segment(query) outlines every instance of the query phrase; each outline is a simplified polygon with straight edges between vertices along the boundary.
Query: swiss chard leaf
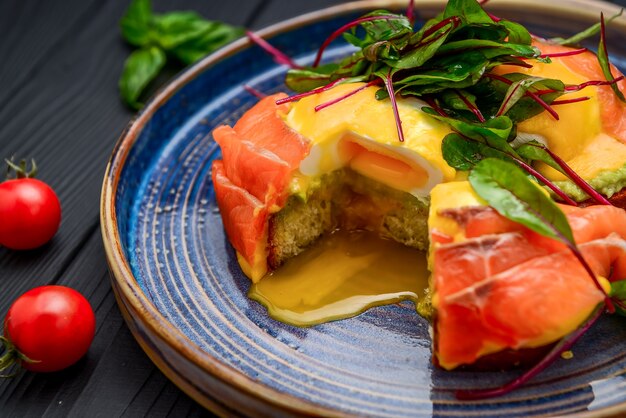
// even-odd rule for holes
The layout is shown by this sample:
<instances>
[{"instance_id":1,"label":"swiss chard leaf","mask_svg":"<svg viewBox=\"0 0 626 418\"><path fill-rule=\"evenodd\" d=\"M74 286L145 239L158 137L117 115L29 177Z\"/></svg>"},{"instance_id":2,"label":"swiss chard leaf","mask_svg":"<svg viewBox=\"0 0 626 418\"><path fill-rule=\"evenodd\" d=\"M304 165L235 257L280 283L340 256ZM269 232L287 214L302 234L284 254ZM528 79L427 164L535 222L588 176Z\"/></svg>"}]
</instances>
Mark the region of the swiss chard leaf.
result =
<instances>
[{"instance_id":1,"label":"swiss chard leaf","mask_svg":"<svg viewBox=\"0 0 626 418\"><path fill-rule=\"evenodd\" d=\"M119 82L120 93L125 102L134 108L138 109L143 105L139 101L140 94L144 89L158 74L165 64L166 60L166 55L160 48L153 46L136 50L127 58L122 75Z\"/></svg>"},{"instance_id":2,"label":"swiss chard leaf","mask_svg":"<svg viewBox=\"0 0 626 418\"><path fill-rule=\"evenodd\" d=\"M442 155L448 164L457 170L463 171L467 171L473 168L482 160L486 158L496 158L513 162L515 161L507 154L480 142L467 139L456 133L450 133L442 140Z\"/></svg>"},{"instance_id":3,"label":"swiss chard leaf","mask_svg":"<svg viewBox=\"0 0 626 418\"><path fill-rule=\"evenodd\" d=\"M470 1L462 0L449 0L443 14L443 19L448 18L453 16L457 16L461 18L464 24L493 24L493 21L490 16L486 13L478 2L474 0Z\"/></svg>"},{"instance_id":4,"label":"swiss chard leaf","mask_svg":"<svg viewBox=\"0 0 626 418\"><path fill-rule=\"evenodd\" d=\"M150 0L133 0L127 10L120 23L122 34L129 43L136 46L145 46L151 41L151 21L153 16Z\"/></svg>"},{"instance_id":5,"label":"swiss chard leaf","mask_svg":"<svg viewBox=\"0 0 626 418\"><path fill-rule=\"evenodd\" d=\"M536 232L547 237L573 244L574 240L572 231L566 217L550 197L548 196L515 165L509 162L493 158L488 158L479 162L469 174L469 180L476 193L501 214L507 218L519 223Z\"/></svg>"},{"instance_id":6,"label":"swiss chard leaf","mask_svg":"<svg viewBox=\"0 0 626 418\"><path fill-rule=\"evenodd\" d=\"M528 30L522 25L515 22L510 21L506 20L502 20L498 23L502 25L507 29L508 35L508 42L515 44L531 45L532 41L532 38Z\"/></svg>"},{"instance_id":7,"label":"swiss chard leaf","mask_svg":"<svg viewBox=\"0 0 626 418\"><path fill-rule=\"evenodd\" d=\"M537 161L542 162L546 164L560 172L565 175L568 175L563 169L552 157L545 149L544 146L536 141L529 141L528 143L522 144L515 148L518 155L528 161Z\"/></svg>"}]
</instances>

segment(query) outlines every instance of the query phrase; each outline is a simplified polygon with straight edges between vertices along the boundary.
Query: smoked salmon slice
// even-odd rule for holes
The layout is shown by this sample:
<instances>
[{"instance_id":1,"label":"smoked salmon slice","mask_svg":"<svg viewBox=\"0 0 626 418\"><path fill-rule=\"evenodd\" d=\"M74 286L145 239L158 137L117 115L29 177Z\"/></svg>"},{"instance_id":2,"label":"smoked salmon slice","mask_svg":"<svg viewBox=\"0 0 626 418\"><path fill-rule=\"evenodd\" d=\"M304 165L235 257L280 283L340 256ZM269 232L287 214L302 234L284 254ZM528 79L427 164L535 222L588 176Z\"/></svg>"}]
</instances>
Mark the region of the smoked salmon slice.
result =
<instances>
[{"instance_id":1,"label":"smoked salmon slice","mask_svg":"<svg viewBox=\"0 0 626 418\"><path fill-rule=\"evenodd\" d=\"M250 265L254 264L262 242L259 238L267 235L267 219L269 214L266 205L244 189L232 183L226 175L223 161L214 161L212 168L212 179L220 212L224 221L224 228L233 246Z\"/></svg>"},{"instance_id":2,"label":"smoked salmon slice","mask_svg":"<svg viewBox=\"0 0 626 418\"><path fill-rule=\"evenodd\" d=\"M604 296L572 253L562 244L539 235L520 225L505 219L490 207L470 207L440 211L441 215L458 223L460 228L466 231L465 239L459 242L438 245L433 252L433 285L435 293L433 304L436 310L434 353L436 362L447 369L476 362L480 357L508 349L536 348L553 343L578 327L602 301ZM576 208L562 206L584 257L598 277L612 281L626 278L626 211L615 207L603 206Z\"/></svg>"},{"instance_id":3,"label":"smoked salmon slice","mask_svg":"<svg viewBox=\"0 0 626 418\"><path fill-rule=\"evenodd\" d=\"M276 94L262 99L242 116L234 127L220 126L213 131L213 137L220 146L223 160L214 160L212 170L212 179L226 234L238 254L239 260L247 275L254 281L258 281L267 271L268 247L267 249L268 221L270 214L279 211L284 205L288 196L288 187L294 172L309 151L308 141L287 126L281 117L290 110L291 104L276 105L276 101L287 96L283 94Z\"/></svg>"}]
</instances>

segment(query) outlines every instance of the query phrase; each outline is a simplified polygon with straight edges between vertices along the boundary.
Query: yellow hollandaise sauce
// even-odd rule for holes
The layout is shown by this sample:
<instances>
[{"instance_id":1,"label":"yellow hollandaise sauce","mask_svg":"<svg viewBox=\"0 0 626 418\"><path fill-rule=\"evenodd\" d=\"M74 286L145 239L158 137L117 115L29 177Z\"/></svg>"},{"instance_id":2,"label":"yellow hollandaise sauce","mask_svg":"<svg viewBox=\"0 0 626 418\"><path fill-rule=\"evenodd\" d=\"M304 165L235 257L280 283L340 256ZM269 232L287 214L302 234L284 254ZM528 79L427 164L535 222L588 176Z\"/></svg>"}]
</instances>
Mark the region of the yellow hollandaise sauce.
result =
<instances>
[{"instance_id":1,"label":"yellow hollandaise sauce","mask_svg":"<svg viewBox=\"0 0 626 418\"><path fill-rule=\"evenodd\" d=\"M358 315L371 307L411 300L420 306L425 302L429 276L425 254L392 241L380 238L374 233L363 231L339 231L322 238L311 248L289 261L279 269L251 286L248 296L266 307L270 316L276 320L298 326L308 326Z\"/></svg>"}]
</instances>

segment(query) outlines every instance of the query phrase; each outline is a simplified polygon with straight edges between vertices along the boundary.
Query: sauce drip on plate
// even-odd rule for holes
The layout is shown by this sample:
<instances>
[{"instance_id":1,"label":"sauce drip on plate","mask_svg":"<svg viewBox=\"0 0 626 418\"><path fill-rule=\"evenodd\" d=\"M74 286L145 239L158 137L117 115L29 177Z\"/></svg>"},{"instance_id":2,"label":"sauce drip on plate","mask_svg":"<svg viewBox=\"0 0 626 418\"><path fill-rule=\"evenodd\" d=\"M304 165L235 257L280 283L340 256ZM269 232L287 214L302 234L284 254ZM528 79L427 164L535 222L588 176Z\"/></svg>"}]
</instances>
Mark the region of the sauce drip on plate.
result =
<instances>
[{"instance_id":1,"label":"sauce drip on plate","mask_svg":"<svg viewBox=\"0 0 626 418\"><path fill-rule=\"evenodd\" d=\"M374 306L396 303L405 300L421 301L428 286L428 272L425 254L392 241L379 238L376 234L364 231L337 231L320 239L316 245L289 261L279 269L252 286L249 293L250 298L259 302L267 308L270 316L279 321L299 326L308 326L354 316Z\"/></svg>"}]
</instances>

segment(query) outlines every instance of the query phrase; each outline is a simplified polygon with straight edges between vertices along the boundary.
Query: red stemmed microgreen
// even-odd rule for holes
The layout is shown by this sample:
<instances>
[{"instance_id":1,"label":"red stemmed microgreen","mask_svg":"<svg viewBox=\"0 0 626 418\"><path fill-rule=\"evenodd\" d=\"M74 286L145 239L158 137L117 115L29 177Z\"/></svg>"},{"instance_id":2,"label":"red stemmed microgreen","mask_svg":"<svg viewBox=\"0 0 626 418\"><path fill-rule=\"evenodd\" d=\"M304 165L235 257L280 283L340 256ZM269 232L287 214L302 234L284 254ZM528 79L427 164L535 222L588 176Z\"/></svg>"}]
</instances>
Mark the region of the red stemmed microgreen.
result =
<instances>
[{"instance_id":1,"label":"red stemmed microgreen","mask_svg":"<svg viewBox=\"0 0 626 418\"><path fill-rule=\"evenodd\" d=\"M550 53L542 54L537 58L556 58L572 56L578 55L586 52L589 50L586 48L581 48L579 49L556 53Z\"/></svg>"},{"instance_id":2,"label":"red stemmed microgreen","mask_svg":"<svg viewBox=\"0 0 626 418\"><path fill-rule=\"evenodd\" d=\"M526 91L525 95L526 95L533 99L537 103L545 109L555 120L559 120L559 116L557 112L548 105L537 93L530 91ZM512 81L504 77L491 73L487 73L489 74L485 74L485 77L491 78L502 82L511 86L514 83Z\"/></svg>"},{"instance_id":3,"label":"red stemmed microgreen","mask_svg":"<svg viewBox=\"0 0 626 418\"><path fill-rule=\"evenodd\" d=\"M323 53L333 40L337 38L342 34L348 30L352 28L360 25L365 22L380 20L396 20L400 18L398 15L391 14L387 15L368 16L357 19L344 25L332 33L322 44L318 51L315 59L313 64L313 68L319 66Z\"/></svg>"},{"instance_id":4,"label":"red stemmed microgreen","mask_svg":"<svg viewBox=\"0 0 626 418\"><path fill-rule=\"evenodd\" d=\"M319 87L310 91L298 94L281 99L277 100L276 103L278 105L299 100L306 97L317 94L327 91L340 84L346 81L345 77L331 82L321 87Z\"/></svg>"},{"instance_id":5,"label":"red stemmed microgreen","mask_svg":"<svg viewBox=\"0 0 626 418\"><path fill-rule=\"evenodd\" d=\"M402 127L402 122L399 113L398 106L393 85L391 71L383 79L384 84L390 99L396 124L397 130L398 138L400 142L404 142L404 135Z\"/></svg>"},{"instance_id":6,"label":"red stemmed microgreen","mask_svg":"<svg viewBox=\"0 0 626 418\"><path fill-rule=\"evenodd\" d=\"M583 96L585 97L581 97L570 99L556 100L552 101L550 105L552 106L569 104L581 102L586 101L592 99L588 96Z\"/></svg>"},{"instance_id":7,"label":"red stemmed microgreen","mask_svg":"<svg viewBox=\"0 0 626 418\"><path fill-rule=\"evenodd\" d=\"M448 31L456 29L463 21L457 16L451 16L451 17L444 19L440 22L434 25L428 29L423 33L422 39L427 39L433 34L447 26L451 24L451 28Z\"/></svg>"},{"instance_id":8,"label":"red stemmed microgreen","mask_svg":"<svg viewBox=\"0 0 626 418\"><path fill-rule=\"evenodd\" d=\"M289 57L281 51L276 48L255 33L251 31L246 31L246 34L250 41L254 43L260 47L273 57L274 61L279 64L288 66L293 69L303 68L297 64Z\"/></svg>"},{"instance_id":9,"label":"red stemmed microgreen","mask_svg":"<svg viewBox=\"0 0 626 418\"><path fill-rule=\"evenodd\" d=\"M473 104L471 102L466 96L463 91L457 89L455 92L457 95L463 102L467 107L477 118L480 122L486 122L486 120L478 107L477 107Z\"/></svg>"},{"instance_id":10,"label":"red stemmed microgreen","mask_svg":"<svg viewBox=\"0 0 626 418\"><path fill-rule=\"evenodd\" d=\"M565 175L573 182L593 199L597 204L606 205L612 205L606 198L599 193L586 181L581 177L561 158L544 145L536 143L528 143L526 146L534 147L540 149L549 155L549 156L558 166Z\"/></svg>"},{"instance_id":11,"label":"red stemmed microgreen","mask_svg":"<svg viewBox=\"0 0 626 418\"><path fill-rule=\"evenodd\" d=\"M409 4L407 8L407 11L406 16L409 21L412 26L415 20L415 9L414 0L409 0Z\"/></svg>"},{"instance_id":12,"label":"red stemmed microgreen","mask_svg":"<svg viewBox=\"0 0 626 418\"><path fill-rule=\"evenodd\" d=\"M354 95L367 88L381 83L381 79L377 79L369 82L341 96L325 103L316 106L315 109L316 112L322 110L326 108L342 101Z\"/></svg>"},{"instance_id":13,"label":"red stemmed microgreen","mask_svg":"<svg viewBox=\"0 0 626 418\"><path fill-rule=\"evenodd\" d=\"M251 86L246 84L243 85L244 90L245 90L252 95L258 98L258 99L262 99L266 97L267 95L263 93Z\"/></svg>"}]
</instances>

